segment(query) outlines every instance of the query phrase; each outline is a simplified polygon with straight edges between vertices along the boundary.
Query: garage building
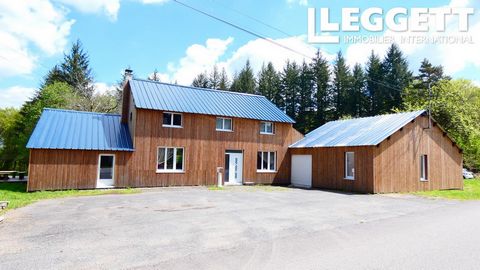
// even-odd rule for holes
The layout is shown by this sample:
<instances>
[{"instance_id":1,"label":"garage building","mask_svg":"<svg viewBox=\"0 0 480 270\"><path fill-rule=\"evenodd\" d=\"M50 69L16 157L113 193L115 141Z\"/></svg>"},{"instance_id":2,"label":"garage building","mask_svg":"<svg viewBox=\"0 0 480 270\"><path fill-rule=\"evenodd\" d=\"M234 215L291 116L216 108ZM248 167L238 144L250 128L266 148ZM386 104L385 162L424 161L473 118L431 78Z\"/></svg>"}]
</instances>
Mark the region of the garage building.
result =
<instances>
[{"instance_id":1,"label":"garage building","mask_svg":"<svg viewBox=\"0 0 480 270\"><path fill-rule=\"evenodd\" d=\"M290 146L292 160L291 181L293 185L298 186L366 193L379 193L419 191L445 189L463 189L462 168L462 151L448 136L446 132L432 119L428 115L425 110L410 112L329 122L306 135L304 138Z\"/></svg>"}]
</instances>

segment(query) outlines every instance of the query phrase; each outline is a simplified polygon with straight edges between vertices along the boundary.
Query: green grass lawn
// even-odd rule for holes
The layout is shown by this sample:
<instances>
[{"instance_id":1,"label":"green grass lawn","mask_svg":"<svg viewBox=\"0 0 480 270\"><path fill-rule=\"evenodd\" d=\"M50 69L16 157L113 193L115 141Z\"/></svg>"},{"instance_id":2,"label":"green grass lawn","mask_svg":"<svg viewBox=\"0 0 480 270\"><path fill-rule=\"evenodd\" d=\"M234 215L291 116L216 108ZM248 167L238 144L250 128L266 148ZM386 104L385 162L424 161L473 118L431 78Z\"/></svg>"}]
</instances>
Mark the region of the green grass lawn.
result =
<instances>
[{"instance_id":1,"label":"green grass lawn","mask_svg":"<svg viewBox=\"0 0 480 270\"><path fill-rule=\"evenodd\" d=\"M419 192L413 193L421 196L432 197L445 198L449 199L466 200L480 200L480 179L476 179L468 180L464 180L464 190L449 190L433 191Z\"/></svg>"},{"instance_id":2,"label":"green grass lawn","mask_svg":"<svg viewBox=\"0 0 480 270\"><path fill-rule=\"evenodd\" d=\"M19 208L35 202L40 200L58 198L78 196L88 196L110 194L126 194L137 193L141 191L137 189L119 189L97 190L76 190L54 191L46 191L30 192L26 192L26 183L0 183L0 201L9 201L8 207L4 211L0 210L0 215L7 210Z\"/></svg>"}]
</instances>

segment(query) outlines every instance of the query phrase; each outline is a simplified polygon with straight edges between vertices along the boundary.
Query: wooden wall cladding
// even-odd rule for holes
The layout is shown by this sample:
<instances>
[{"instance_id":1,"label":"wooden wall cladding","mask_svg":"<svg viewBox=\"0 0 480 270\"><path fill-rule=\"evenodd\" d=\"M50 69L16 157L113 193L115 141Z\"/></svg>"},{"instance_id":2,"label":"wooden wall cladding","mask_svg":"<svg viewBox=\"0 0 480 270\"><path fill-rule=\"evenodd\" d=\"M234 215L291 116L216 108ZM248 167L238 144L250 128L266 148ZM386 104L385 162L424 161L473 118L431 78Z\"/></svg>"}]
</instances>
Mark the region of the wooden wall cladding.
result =
<instances>
[{"instance_id":1,"label":"wooden wall cladding","mask_svg":"<svg viewBox=\"0 0 480 270\"><path fill-rule=\"evenodd\" d=\"M145 110L137 109L135 139L135 151L129 162L129 177L117 183L121 186L136 186L134 187L209 185L216 184L216 167L225 167L225 150L243 150L243 180L251 182L266 184L289 184L290 162L287 151L288 145L304 137L288 123L275 123L275 135L262 135L259 131L260 121L237 118L233 118L233 132L216 131L216 116L183 113L183 128L174 128L162 127L162 111ZM185 173L156 173L157 150L159 146L170 147L184 147ZM277 173L257 173L257 151L277 151Z\"/></svg>"},{"instance_id":2,"label":"wooden wall cladding","mask_svg":"<svg viewBox=\"0 0 480 270\"><path fill-rule=\"evenodd\" d=\"M463 189L462 165L462 155L459 148L455 146L442 130L437 125L432 125L432 129L426 129L428 126L428 119L425 115L417 118L414 122L408 124L401 130L394 134L375 148L375 192L379 193L420 191L446 189ZM420 182L420 155L428 155L428 181Z\"/></svg>"},{"instance_id":3,"label":"wooden wall cladding","mask_svg":"<svg viewBox=\"0 0 480 270\"><path fill-rule=\"evenodd\" d=\"M28 191L43 190L80 189L91 189L96 187L99 157L100 154L115 154L115 183L119 182L123 183L128 175L127 165L129 157L133 154L130 152L90 151L76 150L59 150L37 149L30 150L30 158L28 184Z\"/></svg>"},{"instance_id":4,"label":"wooden wall cladding","mask_svg":"<svg viewBox=\"0 0 480 270\"><path fill-rule=\"evenodd\" d=\"M312 187L324 189L341 190L350 192L369 193L373 193L373 153L374 149L371 147L327 147L323 148L294 148L290 149L290 155L312 155ZM355 152L355 180L349 180L345 179L345 152Z\"/></svg>"}]
</instances>

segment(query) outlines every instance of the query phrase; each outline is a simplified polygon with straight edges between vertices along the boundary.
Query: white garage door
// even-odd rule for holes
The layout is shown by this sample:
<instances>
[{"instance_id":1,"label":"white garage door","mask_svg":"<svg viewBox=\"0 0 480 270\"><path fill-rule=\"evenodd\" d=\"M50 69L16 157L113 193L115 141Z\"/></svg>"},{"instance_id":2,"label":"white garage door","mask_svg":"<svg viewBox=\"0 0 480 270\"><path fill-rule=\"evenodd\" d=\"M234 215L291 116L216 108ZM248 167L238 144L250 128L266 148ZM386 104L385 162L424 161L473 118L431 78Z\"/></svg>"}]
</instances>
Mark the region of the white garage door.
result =
<instances>
[{"instance_id":1,"label":"white garage door","mask_svg":"<svg viewBox=\"0 0 480 270\"><path fill-rule=\"evenodd\" d=\"M300 187L310 188L312 184L312 155L292 155L291 181L292 185Z\"/></svg>"}]
</instances>

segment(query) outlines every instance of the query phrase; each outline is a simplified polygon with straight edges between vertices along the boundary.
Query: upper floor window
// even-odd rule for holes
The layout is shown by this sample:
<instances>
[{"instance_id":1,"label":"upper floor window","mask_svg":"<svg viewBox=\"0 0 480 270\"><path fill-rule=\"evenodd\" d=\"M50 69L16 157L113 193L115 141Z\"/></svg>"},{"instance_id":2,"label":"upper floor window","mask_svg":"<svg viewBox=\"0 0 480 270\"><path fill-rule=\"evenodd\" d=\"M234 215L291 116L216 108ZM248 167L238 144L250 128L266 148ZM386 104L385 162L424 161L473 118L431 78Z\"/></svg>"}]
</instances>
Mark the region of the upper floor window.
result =
<instances>
[{"instance_id":1,"label":"upper floor window","mask_svg":"<svg viewBox=\"0 0 480 270\"><path fill-rule=\"evenodd\" d=\"M423 181L427 181L428 179L428 156L426 155L421 155L420 158L420 180Z\"/></svg>"},{"instance_id":2,"label":"upper floor window","mask_svg":"<svg viewBox=\"0 0 480 270\"><path fill-rule=\"evenodd\" d=\"M274 134L274 123L272 122L268 122L262 121L260 124L260 134Z\"/></svg>"},{"instance_id":3,"label":"upper floor window","mask_svg":"<svg viewBox=\"0 0 480 270\"><path fill-rule=\"evenodd\" d=\"M354 152L346 152L345 155L345 179L354 180L355 176L355 157Z\"/></svg>"},{"instance_id":4,"label":"upper floor window","mask_svg":"<svg viewBox=\"0 0 480 270\"><path fill-rule=\"evenodd\" d=\"M224 118L218 117L216 120L216 130L219 131L231 131L233 130L232 125L232 119L230 118Z\"/></svg>"},{"instance_id":5,"label":"upper floor window","mask_svg":"<svg viewBox=\"0 0 480 270\"><path fill-rule=\"evenodd\" d=\"M175 127L179 128L182 127L182 114L178 113L163 112L163 127Z\"/></svg>"},{"instance_id":6,"label":"upper floor window","mask_svg":"<svg viewBox=\"0 0 480 270\"><path fill-rule=\"evenodd\" d=\"M184 172L184 149L175 147L159 147L157 155L157 172Z\"/></svg>"}]
</instances>

